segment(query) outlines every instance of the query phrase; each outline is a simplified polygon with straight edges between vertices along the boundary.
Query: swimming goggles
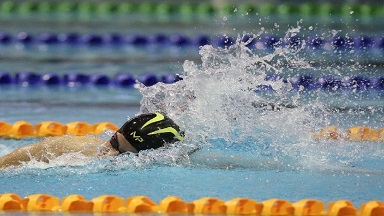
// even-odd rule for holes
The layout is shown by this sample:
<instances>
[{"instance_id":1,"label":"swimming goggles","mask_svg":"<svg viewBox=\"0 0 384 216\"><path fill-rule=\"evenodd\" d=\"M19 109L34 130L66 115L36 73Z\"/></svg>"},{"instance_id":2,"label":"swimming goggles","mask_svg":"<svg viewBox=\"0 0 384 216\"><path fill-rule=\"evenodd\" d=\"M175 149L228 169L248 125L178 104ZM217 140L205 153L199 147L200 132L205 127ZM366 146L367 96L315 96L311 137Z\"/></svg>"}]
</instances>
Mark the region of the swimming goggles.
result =
<instances>
[{"instance_id":1,"label":"swimming goggles","mask_svg":"<svg viewBox=\"0 0 384 216\"><path fill-rule=\"evenodd\" d=\"M118 141L117 134L117 132L111 137L110 142L111 146L118 151L119 151L120 155L121 154L125 152L120 151L119 146L120 148L120 145Z\"/></svg>"}]
</instances>

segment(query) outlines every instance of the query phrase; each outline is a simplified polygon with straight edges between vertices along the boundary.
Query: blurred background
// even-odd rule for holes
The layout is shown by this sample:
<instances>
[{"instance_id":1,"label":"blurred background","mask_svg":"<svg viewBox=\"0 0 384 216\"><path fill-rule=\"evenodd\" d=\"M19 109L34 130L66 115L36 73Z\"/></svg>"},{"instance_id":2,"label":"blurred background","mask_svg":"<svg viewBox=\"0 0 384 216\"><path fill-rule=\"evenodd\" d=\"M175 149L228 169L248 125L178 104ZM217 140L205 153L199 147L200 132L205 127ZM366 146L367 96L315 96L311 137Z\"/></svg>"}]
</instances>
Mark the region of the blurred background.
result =
<instances>
[{"instance_id":1,"label":"blurred background","mask_svg":"<svg viewBox=\"0 0 384 216\"><path fill-rule=\"evenodd\" d=\"M112 80L118 73L128 73L136 76L151 74L157 77L143 76L142 81L150 85L162 80L163 75L181 73L184 60L200 62L199 47L207 44L217 47L231 46L238 39L246 41L250 38L255 38L248 46L256 53L273 52L274 45L291 46L306 46L304 58L314 66L339 64L350 65L358 62L367 67L339 67L337 71L326 71L318 75L348 76L353 75L378 76L382 74L384 39L384 4L379 1L285 1L165 1L76 1L72 0L56 1L51 0L35 1L0 1L0 69L6 77L1 80L9 81L8 76L20 83L18 73L23 72L33 73L39 76L51 73L58 75L61 82L68 83L65 77L67 73L101 74ZM312 74L306 70L299 73ZM178 80L172 76L170 82Z\"/></svg>"}]
</instances>

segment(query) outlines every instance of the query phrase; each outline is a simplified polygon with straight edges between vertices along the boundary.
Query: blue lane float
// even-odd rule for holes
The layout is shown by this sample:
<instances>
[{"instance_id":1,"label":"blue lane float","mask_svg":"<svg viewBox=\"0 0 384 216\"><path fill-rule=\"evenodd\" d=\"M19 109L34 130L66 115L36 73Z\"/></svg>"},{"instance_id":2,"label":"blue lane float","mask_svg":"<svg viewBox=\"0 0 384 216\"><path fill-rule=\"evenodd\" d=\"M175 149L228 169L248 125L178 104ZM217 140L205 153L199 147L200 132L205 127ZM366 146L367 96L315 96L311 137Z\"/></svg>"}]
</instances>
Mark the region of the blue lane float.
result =
<instances>
[{"instance_id":1,"label":"blue lane float","mask_svg":"<svg viewBox=\"0 0 384 216\"><path fill-rule=\"evenodd\" d=\"M25 32L20 32L16 34L12 34L5 32L0 32L0 44L4 45L14 43L56 45L75 45L96 46L119 45L144 46L153 45L176 46L180 47L187 46L196 46L211 45L221 47L230 46L236 42L236 37L225 35L210 36L202 34L191 36L177 33L171 34L163 34L161 33L148 35L136 34L128 34L108 33L104 34L86 33L82 34L74 32L54 34L55 33L45 32L38 34L33 34ZM248 47L267 49L272 49L277 46L300 47L305 46L311 48L355 49L366 49L370 48L379 49L384 49L384 36L374 36L362 35L352 36L338 35L331 38L327 38L311 35L306 37L294 36L288 38L284 38L274 35L264 35L252 40L253 36L249 35L244 35L241 40L247 43Z\"/></svg>"},{"instance_id":2,"label":"blue lane float","mask_svg":"<svg viewBox=\"0 0 384 216\"><path fill-rule=\"evenodd\" d=\"M115 79L114 81L116 86L122 87L133 86L136 82L136 80L134 76L130 74L126 73L119 73L115 75Z\"/></svg>"},{"instance_id":3,"label":"blue lane float","mask_svg":"<svg viewBox=\"0 0 384 216\"><path fill-rule=\"evenodd\" d=\"M77 73L68 73L63 76L63 83L67 85L72 87L73 86L82 85L86 85L88 84L90 79L89 80L89 75Z\"/></svg>"},{"instance_id":4,"label":"blue lane float","mask_svg":"<svg viewBox=\"0 0 384 216\"><path fill-rule=\"evenodd\" d=\"M158 81L158 79L156 75L154 74L148 73L143 74L139 75L137 80L141 83L145 84L146 86L150 86L155 85Z\"/></svg>"},{"instance_id":5,"label":"blue lane float","mask_svg":"<svg viewBox=\"0 0 384 216\"><path fill-rule=\"evenodd\" d=\"M40 74L32 72L20 72L12 74L4 72L0 72L0 85L15 85L27 87L31 86L57 86L62 85L70 87L87 86L104 86L123 87L133 87L135 83L139 82L147 86L151 86L161 82L167 84L171 84L183 80L178 74L168 74L158 75L154 73L143 73L135 76L129 73L118 73L112 76L99 73L88 74L80 73L66 73L61 75L53 73L48 73ZM279 75L267 75L265 78L266 81L280 81L291 84L293 89L298 90L337 90L341 89L372 90L384 90L384 77L347 76L337 78L327 75L317 77L309 75L298 75L286 78ZM273 90L271 86L264 84L257 86L257 90L262 91L266 91Z\"/></svg>"}]
</instances>

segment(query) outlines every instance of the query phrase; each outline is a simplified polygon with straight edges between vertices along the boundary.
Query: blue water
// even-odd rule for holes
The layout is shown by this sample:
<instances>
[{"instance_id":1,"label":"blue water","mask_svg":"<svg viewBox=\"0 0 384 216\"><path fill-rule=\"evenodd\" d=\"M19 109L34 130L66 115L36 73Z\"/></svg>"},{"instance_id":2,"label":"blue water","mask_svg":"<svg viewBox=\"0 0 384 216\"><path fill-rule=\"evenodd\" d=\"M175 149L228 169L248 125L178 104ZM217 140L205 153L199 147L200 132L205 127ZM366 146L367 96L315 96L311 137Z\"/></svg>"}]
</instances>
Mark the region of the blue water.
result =
<instances>
[{"instance_id":1,"label":"blue water","mask_svg":"<svg viewBox=\"0 0 384 216\"><path fill-rule=\"evenodd\" d=\"M74 157L56 159L49 164L39 163L29 163L15 170L0 172L0 193L16 193L22 196L38 193L46 193L60 197L72 194L80 194L89 199L105 194L111 194L126 197L137 195L147 195L156 202L169 195L177 195L188 202L206 196L216 197L227 200L237 197L247 197L260 201L272 198L282 198L293 202L307 197L328 202L340 199L349 199L357 206L370 200L382 200L384 147L380 142L316 141L311 139L311 132L330 125L338 125L344 129L354 126L362 125L378 128L383 128L383 92L379 90L359 91L346 90L301 92L291 89L282 82L274 82L275 93L253 90L256 84L266 84L265 75L273 73L286 76L304 73L316 76L331 75L340 77L359 74L370 76L382 75L382 68L371 64L380 62L381 52L349 51L338 53L332 51L316 52L304 50L296 54L286 49L280 52L254 50L250 52L238 44L228 51L211 47L198 48L152 47L62 47L33 45L29 47L23 47L13 44L2 47L1 68L11 73L23 71L66 73L71 72L114 74L120 72L129 72L136 75L146 72L159 74L180 73L185 80L171 85L159 84L149 88L125 89L112 87L102 88L91 86L81 88L57 87L31 87L9 86L0 88L0 120L12 123L19 120L25 120L34 124L44 121L57 121L63 123L74 121L85 121L91 123L107 121L120 125L139 112L164 110L186 130L186 141L176 148L145 152L137 157L129 155L103 160L88 159L71 161ZM165 32L180 31L187 34L204 32L212 26L212 34L229 33L236 35L243 31L252 32L262 31L248 18L225 21L222 16L194 23L184 22L181 29L166 24ZM356 21L355 26L335 19L332 25L325 21L317 23L310 19L299 32L305 32L309 25L316 27L316 31L328 35L333 28L348 31L354 30L378 33L371 29L381 25L377 21L372 28L364 29L365 23ZM21 146L39 141L31 138L23 140L0 140L0 156ZM274 22L280 19L263 19L258 25L281 34L297 32L286 26L288 21L283 21L277 31ZM53 23L42 23L37 19L31 21L36 28L20 25L10 30L43 31ZM289 108L278 111L259 109L253 105L271 103L279 104L293 104L297 108ZM92 30L93 20L84 20L77 26L72 26L71 30ZM105 32L121 29L123 21L119 19L116 25L109 26L110 20L102 23ZM144 33L153 33L155 24L147 24L133 30ZM275 68L261 67L253 63L273 57L270 64ZM194 148L201 148L188 157L184 153ZM311 61L326 62L321 66L306 64ZM2 26L12 21L3 17ZM297 20L292 19L290 24L295 27ZM56 32L68 30L57 27ZM361 62L357 65L349 59ZM103 139L110 134L102 134Z\"/></svg>"},{"instance_id":2,"label":"blue water","mask_svg":"<svg viewBox=\"0 0 384 216\"><path fill-rule=\"evenodd\" d=\"M32 170L2 175L3 179L7 178L13 181L4 181L2 187L5 192L17 192L20 196L24 196L36 193L47 193L62 197L71 194L80 194L89 199L102 195L111 194L123 197L138 195L145 195L158 202L167 196L174 195L179 196L189 202L205 196L218 197L224 200L229 200L235 197L247 197L260 201L276 197L287 199L291 201L297 201L308 197L326 201L335 200L346 198L358 204L372 200L379 200L383 198L380 192L383 188L379 184L382 180L382 174L340 173L299 172L291 171L237 169L229 170L225 169L197 168L178 166L154 166L149 168L117 171L111 171L107 169L101 172L79 174L76 168L56 168L52 170ZM26 184L31 185L26 188ZM78 173L75 175L71 172Z\"/></svg>"}]
</instances>

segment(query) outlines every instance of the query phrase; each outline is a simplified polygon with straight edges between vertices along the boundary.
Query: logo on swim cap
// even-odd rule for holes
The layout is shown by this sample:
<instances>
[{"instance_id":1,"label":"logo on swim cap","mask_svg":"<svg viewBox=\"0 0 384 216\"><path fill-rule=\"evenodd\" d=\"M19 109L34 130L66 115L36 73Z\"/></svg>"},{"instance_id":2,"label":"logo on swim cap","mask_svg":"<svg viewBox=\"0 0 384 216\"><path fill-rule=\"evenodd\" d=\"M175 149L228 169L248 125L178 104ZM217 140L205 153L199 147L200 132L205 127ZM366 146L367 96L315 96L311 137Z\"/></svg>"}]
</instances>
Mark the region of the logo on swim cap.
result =
<instances>
[{"instance_id":1,"label":"logo on swim cap","mask_svg":"<svg viewBox=\"0 0 384 216\"><path fill-rule=\"evenodd\" d=\"M136 117L132 119L127 122L118 130L128 141L137 151L148 149L155 149L163 146L167 143L173 143L184 139L183 134L178 125L175 124L171 119L164 115L160 113L152 113L148 114L143 114Z\"/></svg>"},{"instance_id":2,"label":"logo on swim cap","mask_svg":"<svg viewBox=\"0 0 384 216\"><path fill-rule=\"evenodd\" d=\"M144 141L142 137L136 135L136 131L133 132L129 134L135 139L135 140L139 142L143 142Z\"/></svg>"}]
</instances>

